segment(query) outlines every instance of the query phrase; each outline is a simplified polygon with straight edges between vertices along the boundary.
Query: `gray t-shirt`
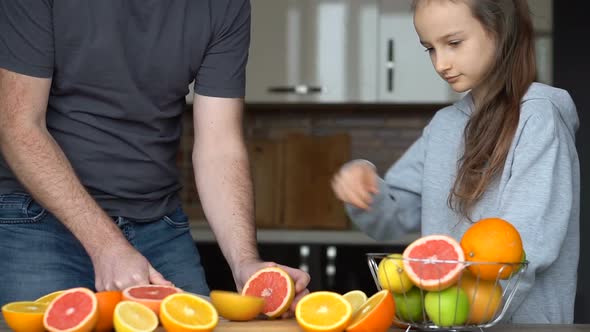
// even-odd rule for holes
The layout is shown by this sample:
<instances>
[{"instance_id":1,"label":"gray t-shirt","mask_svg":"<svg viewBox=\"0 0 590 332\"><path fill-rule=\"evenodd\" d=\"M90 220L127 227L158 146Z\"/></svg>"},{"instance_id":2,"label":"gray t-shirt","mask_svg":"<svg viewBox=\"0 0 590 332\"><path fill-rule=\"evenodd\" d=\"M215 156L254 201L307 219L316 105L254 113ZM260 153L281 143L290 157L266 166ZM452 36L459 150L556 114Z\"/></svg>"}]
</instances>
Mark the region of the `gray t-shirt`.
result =
<instances>
[{"instance_id":1,"label":"gray t-shirt","mask_svg":"<svg viewBox=\"0 0 590 332\"><path fill-rule=\"evenodd\" d=\"M172 210L180 203L178 192L181 186L176 161L181 131L181 119L189 84L194 78L196 94L232 98L244 97L245 75L250 36L250 4L248 0L99 0L20 0L16 1L0 1L0 67L22 74L53 79L47 113L47 129L62 148L85 187L110 215L123 216L138 220L157 218ZM0 194L24 190L6 165L4 159L0 158Z\"/></svg>"}]
</instances>

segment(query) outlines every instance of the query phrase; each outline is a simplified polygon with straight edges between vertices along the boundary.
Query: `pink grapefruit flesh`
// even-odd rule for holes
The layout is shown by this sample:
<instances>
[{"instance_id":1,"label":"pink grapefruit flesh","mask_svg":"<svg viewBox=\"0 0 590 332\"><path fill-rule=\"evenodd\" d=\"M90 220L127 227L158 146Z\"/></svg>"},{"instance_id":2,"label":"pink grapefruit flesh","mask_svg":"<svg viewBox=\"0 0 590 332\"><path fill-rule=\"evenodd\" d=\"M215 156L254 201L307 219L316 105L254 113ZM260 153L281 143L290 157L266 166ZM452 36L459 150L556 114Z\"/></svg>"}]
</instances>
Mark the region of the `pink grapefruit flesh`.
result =
<instances>
[{"instance_id":1,"label":"pink grapefruit flesh","mask_svg":"<svg viewBox=\"0 0 590 332\"><path fill-rule=\"evenodd\" d=\"M161 301L166 297L172 294L182 292L182 290L172 286L156 285L139 285L126 288L122 293L122 299L137 302L145 305L154 311L158 316Z\"/></svg>"},{"instance_id":2,"label":"pink grapefruit flesh","mask_svg":"<svg viewBox=\"0 0 590 332\"><path fill-rule=\"evenodd\" d=\"M257 271L246 283L242 291L242 295L247 295L261 297L266 301L262 311L267 317L274 318L279 316L287 311L293 300L295 291L294 287L294 283L290 276L283 270L277 267L268 267Z\"/></svg>"},{"instance_id":3,"label":"pink grapefruit flesh","mask_svg":"<svg viewBox=\"0 0 590 332\"><path fill-rule=\"evenodd\" d=\"M409 278L419 287L425 290L432 291L441 291L451 286L457 281L464 266L464 253L459 243L454 239L445 235L428 235L420 238L411 243L403 252L403 261L404 267Z\"/></svg>"},{"instance_id":4,"label":"pink grapefruit flesh","mask_svg":"<svg viewBox=\"0 0 590 332\"><path fill-rule=\"evenodd\" d=\"M162 300L167 296L179 292L175 288L156 286L139 286L141 287L136 287L129 289L127 295L134 298L139 299Z\"/></svg>"},{"instance_id":5,"label":"pink grapefruit flesh","mask_svg":"<svg viewBox=\"0 0 590 332\"><path fill-rule=\"evenodd\" d=\"M44 316L44 326L48 331L57 332L75 331L80 332L91 331L96 323L97 319L97 300L95 294L91 290L84 288L74 288L65 291L50 303Z\"/></svg>"}]
</instances>

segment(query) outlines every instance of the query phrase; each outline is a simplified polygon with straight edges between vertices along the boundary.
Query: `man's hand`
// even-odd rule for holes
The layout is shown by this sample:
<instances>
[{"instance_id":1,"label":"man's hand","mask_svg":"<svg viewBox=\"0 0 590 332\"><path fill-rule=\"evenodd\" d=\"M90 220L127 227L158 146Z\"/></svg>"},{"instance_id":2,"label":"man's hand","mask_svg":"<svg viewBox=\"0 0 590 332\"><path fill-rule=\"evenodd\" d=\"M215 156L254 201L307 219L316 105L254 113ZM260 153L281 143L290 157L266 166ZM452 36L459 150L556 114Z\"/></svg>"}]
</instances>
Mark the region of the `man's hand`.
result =
<instances>
[{"instance_id":1,"label":"man's hand","mask_svg":"<svg viewBox=\"0 0 590 332\"><path fill-rule=\"evenodd\" d=\"M260 269L268 267L279 267L289 274L293 280L295 285L295 296L289 310L281 317L286 318L291 317L294 315L297 304L301 298L309 293L307 286L310 281L310 275L304 271L271 262L253 261L242 263L238 271L235 271L234 280L235 278L238 292L241 292L244 285L251 276Z\"/></svg>"},{"instance_id":2,"label":"man's hand","mask_svg":"<svg viewBox=\"0 0 590 332\"><path fill-rule=\"evenodd\" d=\"M357 160L349 162L342 166L338 173L336 173L332 180L332 188L337 198L346 203L352 204L358 208L368 210L372 202L372 195L378 193L377 182L378 176L374 166L369 162L362 160Z\"/></svg>"},{"instance_id":3,"label":"man's hand","mask_svg":"<svg viewBox=\"0 0 590 332\"><path fill-rule=\"evenodd\" d=\"M64 152L47 130L45 120L51 80L26 76L0 68L0 150L9 166L20 181L35 199L61 221L81 243L92 259L96 277L95 284L97 290L120 289L136 284L165 284L170 283L154 270L146 259L129 244L119 229L88 193L76 175Z\"/></svg>"},{"instance_id":4,"label":"man's hand","mask_svg":"<svg viewBox=\"0 0 590 332\"><path fill-rule=\"evenodd\" d=\"M146 284L173 285L170 281L166 280L162 275L153 268L146 258L131 246L127 244L105 247L100 254L92 259L95 272L95 287L97 291L110 290L122 290L130 286Z\"/></svg>"}]
</instances>

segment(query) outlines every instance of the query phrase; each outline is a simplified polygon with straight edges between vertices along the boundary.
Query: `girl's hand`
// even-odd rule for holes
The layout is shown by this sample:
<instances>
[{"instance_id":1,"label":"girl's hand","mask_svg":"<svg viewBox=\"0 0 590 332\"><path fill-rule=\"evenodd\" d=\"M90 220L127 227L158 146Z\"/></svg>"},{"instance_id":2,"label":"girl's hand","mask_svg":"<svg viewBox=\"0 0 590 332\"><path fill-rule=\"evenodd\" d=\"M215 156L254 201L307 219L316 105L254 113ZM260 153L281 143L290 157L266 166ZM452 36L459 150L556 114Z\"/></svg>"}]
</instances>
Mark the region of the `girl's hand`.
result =
<instances>
[{"instance_id":1,"label":"girl's hand","mask_svg":"<svg viewBox=\"0 0 590 332\"><path fill-rule=\"evenodd\" d=\"M352 204L358 208L368 210L372 202L372 196L378 192L377 183L378 176L374 165L364 160L354 160L343 165L339 171L334 176L332 180L332 188L337 198L346 203Z\"/></svg>"}]
</instances>

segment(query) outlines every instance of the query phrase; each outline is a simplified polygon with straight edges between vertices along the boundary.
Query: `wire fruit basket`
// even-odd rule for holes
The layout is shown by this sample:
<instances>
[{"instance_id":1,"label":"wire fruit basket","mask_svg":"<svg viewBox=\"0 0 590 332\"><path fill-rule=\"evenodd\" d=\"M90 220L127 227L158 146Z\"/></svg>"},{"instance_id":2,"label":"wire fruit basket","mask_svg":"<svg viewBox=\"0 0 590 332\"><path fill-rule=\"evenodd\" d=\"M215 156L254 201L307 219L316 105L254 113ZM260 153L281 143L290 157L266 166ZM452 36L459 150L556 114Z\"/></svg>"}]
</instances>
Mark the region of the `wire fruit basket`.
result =
<instances>
[{"instance_id":1,"label":"wire fruit basket","mask_svg":"<svg viewBox=\"0 0 590 332\"><path fill-rule=\"evenodd\" d=\"M479 262L449 260L404 258L400 255L381 253L368 253L367 258L369 267L378 290L387 289L393 293L396 305L396 314L393 324L408 330L415 328L422 330L443 330L458 331L478 329L481 331L498 323L506 313L529 262L525 260L519 263ZM410 279L404 270L404 263L409 263L423 275L436 282L427 283L426 279ZM478 271L482 271L491 267L498 271L493 280L480 278ZM451 267L455 268L460 267L454 278L446 279Z\"/></svg>"}]
</instances>

